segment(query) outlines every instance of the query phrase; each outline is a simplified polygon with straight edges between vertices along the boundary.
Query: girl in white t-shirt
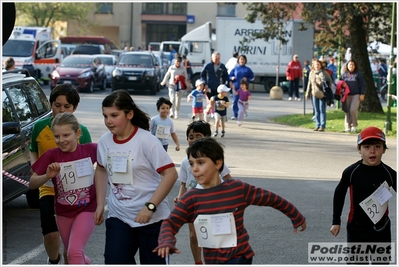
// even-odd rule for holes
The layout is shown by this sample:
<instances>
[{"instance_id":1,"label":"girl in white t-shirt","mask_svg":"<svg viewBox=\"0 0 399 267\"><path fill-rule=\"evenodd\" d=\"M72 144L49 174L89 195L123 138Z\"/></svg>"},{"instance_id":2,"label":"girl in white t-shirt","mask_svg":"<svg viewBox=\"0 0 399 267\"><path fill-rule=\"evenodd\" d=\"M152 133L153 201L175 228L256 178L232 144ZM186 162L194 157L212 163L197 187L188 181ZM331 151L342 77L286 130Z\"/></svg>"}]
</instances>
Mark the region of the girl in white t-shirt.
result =
<instances>
[{"instance_id":1,"label":"girl in white t-shirt","mask_svg":"<svg viewBox=\"0 0 399 267\"><path fill-rule=\"evenodd\" d=\"M104 220L103 216L107 189L110 184L108 199L108 216L106 224L105 264L136 264L134 256L140 249L140 264L167 264L167 259L162 258L151 251L157 246L159 232L162 222L170 213L169 205L166 197L172 188L177 178L177 173L173 162L164 149L158 139L149 132L149 116L138 108L128 92L120 89L109 94L102 102L102 108L105 126L110 130L102 136L98 143L97 157L98 165L96 169L97 209L95 213L94 220L97 225L101 224Z\"/></svg>"}]
</instances>

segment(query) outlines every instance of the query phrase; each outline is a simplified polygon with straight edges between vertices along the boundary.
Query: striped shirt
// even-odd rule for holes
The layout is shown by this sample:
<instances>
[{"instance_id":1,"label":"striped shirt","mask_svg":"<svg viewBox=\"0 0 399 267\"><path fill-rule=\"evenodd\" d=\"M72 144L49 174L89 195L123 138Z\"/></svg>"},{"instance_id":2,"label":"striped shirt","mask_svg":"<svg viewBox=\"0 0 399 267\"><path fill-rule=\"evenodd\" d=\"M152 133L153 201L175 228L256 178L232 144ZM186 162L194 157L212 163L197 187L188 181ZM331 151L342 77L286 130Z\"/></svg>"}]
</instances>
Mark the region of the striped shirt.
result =
<instances>
[{"instance_id":1,"label":"striped shirt","mask_svg":"<svg viewBox=\"0 0 399 267\"><path fill-rule=\"evenodd\" d=\"M165 247L170 247L172 252L175 250L176 240L175 236L180 228L186 223L193 223L196 218L199 214L215 214L231 212L233 213L235 220L237 236L237 246L228 248L203 248L204 258L206 264L221 264L231 259L241 257L249 258L254 256L254 252L249 244L249 236L244 226L244 209L250 205L265 206L270 206L280 211L290 218L294 227L297 228L305 222L305 218L295 206L280 196L269 191L246 183L239 180L225 180L224 182L214 187L206 189L198 189L194 188L190 190L181 198L168 218L164 220L161 229L158 240L158 248Z\"/></svg>"}]
</instances>

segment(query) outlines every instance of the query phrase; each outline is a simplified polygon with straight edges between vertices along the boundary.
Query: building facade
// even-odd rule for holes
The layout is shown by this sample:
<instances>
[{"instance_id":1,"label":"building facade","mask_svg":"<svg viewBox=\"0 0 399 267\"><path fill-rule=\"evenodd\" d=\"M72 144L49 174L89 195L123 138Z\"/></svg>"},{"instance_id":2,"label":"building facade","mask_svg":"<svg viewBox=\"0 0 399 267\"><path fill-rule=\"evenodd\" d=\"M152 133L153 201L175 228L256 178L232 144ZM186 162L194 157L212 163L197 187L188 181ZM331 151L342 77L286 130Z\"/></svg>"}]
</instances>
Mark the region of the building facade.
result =
<instances>
[{"instance_id":1,"label":"building facade","mask_svg":"<svg viewBox=\"0 0 399 267\"><path fill-rule=\"evenodd\" d=\"M88 15L88 19L92 22L92 26L86 27L81 27L72 21L68 21L67 35L91 35L104 36L111 40L122 49L125 47L132 47L146 49L149 42L176 41L180 39L184 34L208 21L212 22L214 32L215 29L216 16L243 17L247 14L245 7L242 3L223 3L173 2L159 2L155 3L137 2L118 3L98 3L96 9Z\"/></svg>"}]
</instances>

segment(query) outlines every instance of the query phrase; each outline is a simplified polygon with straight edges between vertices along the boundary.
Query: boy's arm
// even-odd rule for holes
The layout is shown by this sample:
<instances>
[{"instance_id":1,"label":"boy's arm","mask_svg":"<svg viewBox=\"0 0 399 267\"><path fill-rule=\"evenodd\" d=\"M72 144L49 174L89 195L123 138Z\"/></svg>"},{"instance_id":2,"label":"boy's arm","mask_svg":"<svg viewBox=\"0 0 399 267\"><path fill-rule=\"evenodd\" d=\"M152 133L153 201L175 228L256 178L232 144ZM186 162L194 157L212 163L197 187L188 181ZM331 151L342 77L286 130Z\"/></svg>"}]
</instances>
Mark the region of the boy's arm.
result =
<instances>
[{"instance_id":1,"label":"boy's arm","mask_svg":"<svg viewBox=\"0 0 399 267\"><path fill-rule=\"evenodd\" d=\"M179 190L178 196L174 198L174 204L176 205L181 197L185 194L183 193L186 193L187 189L186 191L186 183L182 182L181 183Z\"/></svg>"},{"instance_id":2,"label":"boy's arm","mask_svg":"<svg viewBox=\"0 0 399 267\"><path fill-rule=\"evenodd\" d=\"M175 133L177 132L173 132L172 134L171 132L171 136L176 145L176 146L175 150L178 151L180 150L180 145L177 134Z\"/></svg>"}]
</instances>

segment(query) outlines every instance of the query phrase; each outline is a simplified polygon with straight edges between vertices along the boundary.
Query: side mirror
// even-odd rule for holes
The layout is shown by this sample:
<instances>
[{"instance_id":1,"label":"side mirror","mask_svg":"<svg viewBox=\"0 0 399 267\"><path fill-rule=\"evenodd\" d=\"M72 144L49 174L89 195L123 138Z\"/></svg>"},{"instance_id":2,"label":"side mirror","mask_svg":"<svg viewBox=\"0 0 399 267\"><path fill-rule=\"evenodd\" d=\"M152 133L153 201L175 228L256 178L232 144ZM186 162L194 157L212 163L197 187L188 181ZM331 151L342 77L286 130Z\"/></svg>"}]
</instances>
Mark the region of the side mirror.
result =
<instances>
[{"instance_id":1,"label":"side mirror","mask_svg":"<svg viewBox=\"0 0 399 267\"><path fill-rule=\"evenodd\" d=\"M19 123L17 122L3 122L2 126L3 134L19 134L21 131L21 127Z\"/></svg>"},{"instance_id":2,"label":"side mirror","mask_svg":"<svg viewBox=\"0 0 399 267\"><path fill-rule=\"evenodd\" d=\"M40 59L40 58L37 52L35 54L35 59Z\"/></svg>"}]
</instances>

